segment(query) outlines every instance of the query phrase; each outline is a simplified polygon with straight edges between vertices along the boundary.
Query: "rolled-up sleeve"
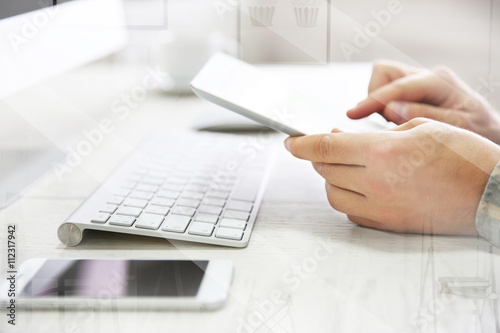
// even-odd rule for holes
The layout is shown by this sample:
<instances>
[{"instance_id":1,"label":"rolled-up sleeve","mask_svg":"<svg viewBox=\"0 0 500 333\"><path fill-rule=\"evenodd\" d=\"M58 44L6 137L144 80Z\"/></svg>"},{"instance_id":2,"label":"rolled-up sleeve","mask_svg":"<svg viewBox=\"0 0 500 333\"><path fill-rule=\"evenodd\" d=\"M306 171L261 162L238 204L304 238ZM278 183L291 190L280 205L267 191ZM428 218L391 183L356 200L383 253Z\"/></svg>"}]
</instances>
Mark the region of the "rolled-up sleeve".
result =
<instances>
[{"instance_id":1,"label":"rolled-up sleeve","mask_svg":"<svg viewBox=\"0 0 500 333\"><path fill-rule=\"evenodd\" d=\"M476 218L476 226L478 233L496 246L500 247L500 161L493 171L487 184L477 211Z\"/></svg>"}]
</instances>

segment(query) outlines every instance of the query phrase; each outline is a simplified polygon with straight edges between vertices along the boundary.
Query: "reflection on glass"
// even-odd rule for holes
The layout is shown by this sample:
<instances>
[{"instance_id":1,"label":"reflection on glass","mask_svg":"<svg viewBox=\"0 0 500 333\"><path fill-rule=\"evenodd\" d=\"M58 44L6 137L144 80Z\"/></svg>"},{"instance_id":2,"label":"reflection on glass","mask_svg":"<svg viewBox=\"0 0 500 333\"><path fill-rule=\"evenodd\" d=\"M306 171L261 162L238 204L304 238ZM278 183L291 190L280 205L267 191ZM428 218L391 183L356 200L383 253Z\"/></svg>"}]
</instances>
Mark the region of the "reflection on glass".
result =
<instances>
[{"instance_id":1,"label":"reflection on glass","mask_svg":"<svg viewBox=\"0 0 500 333\"><path fill-rule=\"evenodd\" d=\"M185 297L196 296L207 266L208 261L172 261L150 260L49 260L42 267L24 290L24 296L30 297L57 296L71 296L105 298L128 297L152 297L156 296L177 297Z\"/></svg>"}]
</instances>

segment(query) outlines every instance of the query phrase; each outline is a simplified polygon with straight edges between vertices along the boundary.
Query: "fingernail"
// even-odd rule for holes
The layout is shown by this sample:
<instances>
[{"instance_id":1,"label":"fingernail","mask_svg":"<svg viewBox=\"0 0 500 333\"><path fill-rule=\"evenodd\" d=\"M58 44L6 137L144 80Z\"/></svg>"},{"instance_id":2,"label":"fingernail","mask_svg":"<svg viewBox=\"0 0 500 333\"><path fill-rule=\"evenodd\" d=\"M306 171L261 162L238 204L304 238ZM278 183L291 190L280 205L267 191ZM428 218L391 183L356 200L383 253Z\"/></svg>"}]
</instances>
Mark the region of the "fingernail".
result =
<instances>
[{"instance_id":1,"label":"fingernail","mask_svg":"<svg viewBox=\"0 0 500 333\"><path fill-rule=\"evenodd\" d=\"M289 152L290 150L291 139L289 138L287 138L284 143L285 147Z\"/></svg>"},{"instance_id":2,"label":"fingernail","mask_svg":"<svg viewBox=\"0 0 500 333\"><path fill-rule=\"evenodd\" d=\"M391 102L388 104L388 108L390 109L400 116L403 121L407 121L408 107L408 103L396 102Z\"/></svg>"}]
</instances>

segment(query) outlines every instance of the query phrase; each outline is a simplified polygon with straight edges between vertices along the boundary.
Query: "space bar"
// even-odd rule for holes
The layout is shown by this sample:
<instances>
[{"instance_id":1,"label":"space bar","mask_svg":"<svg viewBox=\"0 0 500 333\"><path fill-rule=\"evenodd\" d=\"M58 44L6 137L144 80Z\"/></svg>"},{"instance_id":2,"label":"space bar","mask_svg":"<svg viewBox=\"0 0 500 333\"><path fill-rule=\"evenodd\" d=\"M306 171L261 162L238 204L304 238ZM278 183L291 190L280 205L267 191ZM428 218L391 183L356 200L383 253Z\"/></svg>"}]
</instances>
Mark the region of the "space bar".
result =
<instances>
[{"instance_id":1,"label":"space bar","mask_svg":"<svg viewBox=\"0 0 500 333\"><path fill-rule=\"evenodd\" d=\"M261 185L262 173L261 171L249 170L244 173L240 181L236 186L231 197L233 199L248 201L254 201L258 191Z\"/></svg>"}]
</instances>

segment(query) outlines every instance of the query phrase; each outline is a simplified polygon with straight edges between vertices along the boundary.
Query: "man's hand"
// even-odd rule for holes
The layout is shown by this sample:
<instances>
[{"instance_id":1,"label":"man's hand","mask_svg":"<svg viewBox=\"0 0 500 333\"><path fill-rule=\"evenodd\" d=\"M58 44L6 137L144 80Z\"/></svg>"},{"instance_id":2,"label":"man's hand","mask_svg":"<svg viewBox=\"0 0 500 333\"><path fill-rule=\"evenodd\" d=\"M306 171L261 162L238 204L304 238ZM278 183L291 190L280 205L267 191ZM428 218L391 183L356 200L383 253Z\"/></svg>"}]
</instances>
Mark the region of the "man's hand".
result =
<instances>
[{"instance_id":1,"label":"man's hand","mask_svg":"<svg viewBox=\"0 0 500 333\"><path fill-rule=\"evenodd\" d=\"M333 133L300 137L290 137L285 142L287 149L296 157L312 161L315 169L326 181L327 196L332 207L347 214L350 220L360 225L399 232L476 235L475 220L476 211L490 174L500 159L500 147L476 134L438 122L418 118L392 130L369 133L346 133L337 131Z\"/></svg>"},{"instance_id":2,"label":"man's hand","mask_svg":"<svg viewBox=\"0 0 500 333\"><path fill-rule=\"evenodd\" d=\"M357 119L365 117L373 113L378 112L388 120L400 125L411 119L423 117L440 121L459 127L470 130L487 138L500 145L500 117L487 101L469 87L450 70L441 66L431 71L392 62L380 62L375 64L368 90L368 97L346 113L350 118Z\"/></svg>"}]
</instances>

